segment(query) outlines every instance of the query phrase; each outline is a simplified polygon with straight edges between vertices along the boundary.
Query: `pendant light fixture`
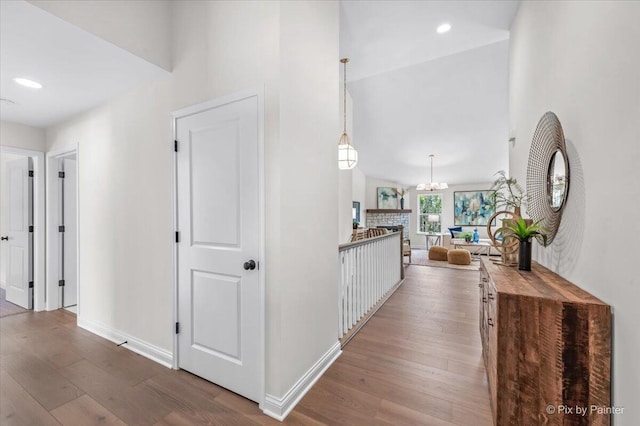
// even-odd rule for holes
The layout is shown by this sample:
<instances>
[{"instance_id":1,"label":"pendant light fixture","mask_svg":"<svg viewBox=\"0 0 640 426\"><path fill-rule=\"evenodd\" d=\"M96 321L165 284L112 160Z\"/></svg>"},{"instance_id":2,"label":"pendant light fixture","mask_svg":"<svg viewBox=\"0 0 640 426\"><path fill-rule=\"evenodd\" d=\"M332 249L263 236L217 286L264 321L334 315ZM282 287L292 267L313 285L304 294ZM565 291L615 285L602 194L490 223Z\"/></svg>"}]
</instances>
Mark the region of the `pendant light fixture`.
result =
<instances>
[{"instance_id":1,"label":"pendant light fixture","mask_svg":"<svg viewBox=\"0 0 640 426\"><path fill-rule=\"evenodd\" d=\"M338 151L338 163L339 169L344 170L352 169L356 166L358 158L357 152L354 147L350 143L350 139L347 133L346 120L347 101L346 82L346 66L349 60L348 58L343 58L339 61L344 64L343 98L343 125L344 123L343 133L339 140Z\"/></svg>"},{"instance_id":2,"label":"pendant light fixture","mask_svg":"<svg viewBox=\"0 0 640 426\"><path fill-rule=\"evenodd\" d=\"M418 184L415 190L422 190L433 191L438 190L447 189L448 187L447 183L441 182L443 183L433 182L433 164L434 154L429 155L430 159L430 184Z\"/></svg>"}]
</instances>

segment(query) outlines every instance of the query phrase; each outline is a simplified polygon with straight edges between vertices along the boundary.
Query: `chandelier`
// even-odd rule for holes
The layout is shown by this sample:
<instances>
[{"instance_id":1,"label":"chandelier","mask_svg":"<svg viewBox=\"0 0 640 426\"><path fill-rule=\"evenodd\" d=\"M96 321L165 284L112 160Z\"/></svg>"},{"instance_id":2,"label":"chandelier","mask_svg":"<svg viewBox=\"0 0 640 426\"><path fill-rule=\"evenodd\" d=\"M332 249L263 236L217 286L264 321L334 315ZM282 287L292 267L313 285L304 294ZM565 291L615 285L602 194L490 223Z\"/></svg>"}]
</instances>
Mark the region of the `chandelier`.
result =
<instances>
[{"instance_id":1,"label":"chandelier","mask_svg":"<svg viewBox=\"0 0 640 426\"><path fill-rule=\"evenodd\" d=\"M430 159L430 183L426 184L422 183L417 185L416 190L421 190L432 191L446 189L448 188L448 184L443 182L439 183L433 181L433 160L435 156L434 154L429 155Z\"/></svg>"}]
</instances>

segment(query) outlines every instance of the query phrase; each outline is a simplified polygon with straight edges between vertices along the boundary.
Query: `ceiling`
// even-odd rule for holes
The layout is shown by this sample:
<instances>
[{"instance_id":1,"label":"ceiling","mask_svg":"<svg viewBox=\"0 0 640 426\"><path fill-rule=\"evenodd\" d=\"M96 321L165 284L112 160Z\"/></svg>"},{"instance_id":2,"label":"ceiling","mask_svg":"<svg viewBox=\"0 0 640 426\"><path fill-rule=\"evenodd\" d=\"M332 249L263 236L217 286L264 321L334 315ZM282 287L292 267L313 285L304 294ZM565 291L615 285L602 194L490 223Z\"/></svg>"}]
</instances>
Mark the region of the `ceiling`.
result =
<instances>
[{"instance_id":1,"label":"ceiling","mask_svg":"<svg viewBox=\"0 0 640 426\"><path fill-rule=\"evenodd\" d=\"M168 75L168 72L53 15L35 6L21 1L0 1L0 97L14 102L0 101L0 119L25 124L36 127L48 127L101 104L137 85ZM43 89L31 89L18 85L12 80L16 77L25 77L43 84Z\"/></svg>"},{"instance_id":2,"label":"ceiling","mask_svg":"<svg viewBox=\"0 0 640 426\"><path fill-rule=\"evenodd\" d=\"M508 39L510 26L519 5L519 0L425 1L399 1L371 0L356 1L342 0L340 8L340 54L350 58L348 81L356 80L408 66ZM452 26L451 31L445 34L437 34L436 29L442 22L449 22Z\"/></svg>"},{"instance_id":3,"label":"ceiling","mask_svg":"<svg viewBox=\"0 0 640 426\"><path fill-rule=\"evenodd\" d=\"M508 111L507 106L508 30L518 5L518 1L341 1L341 55L349 57L349 89L354 101L354 144L359 151L359 166L366 175L411 185L428 180L428 154L435 153L434 179L452 184L490 181L496 170L507 168ZM164 70L29 3L20 1L0 1L0 96L16 103L0 102L0 119L17 122L37 127L48 127L101 104L133 87L169 74ZM12 79L19 76L42 82L44 89L34 90L17 85ZM449 21L453 27L449 33L438 35L434 29L443 21Z\"/></svg>"},{"instance_id":4,"label":"ceiling","mask_svg":"<svg viewBox=\"0 0 640 426\"><path fill-rule=\"evenodd\" d=\"M341 1L341 55L350 58L348 69L348 90L353 99L353 143L359 153L358 167L367 175L409 186L429 182L429 154L434 154L434 181L446 181L450 185L493 181L495 171L508 168L508 45L509 29L520 2L513 1ZM436 27L443 22L451 22L452 30L445 34L436 34Z\"/></svg>"}]
</instances>

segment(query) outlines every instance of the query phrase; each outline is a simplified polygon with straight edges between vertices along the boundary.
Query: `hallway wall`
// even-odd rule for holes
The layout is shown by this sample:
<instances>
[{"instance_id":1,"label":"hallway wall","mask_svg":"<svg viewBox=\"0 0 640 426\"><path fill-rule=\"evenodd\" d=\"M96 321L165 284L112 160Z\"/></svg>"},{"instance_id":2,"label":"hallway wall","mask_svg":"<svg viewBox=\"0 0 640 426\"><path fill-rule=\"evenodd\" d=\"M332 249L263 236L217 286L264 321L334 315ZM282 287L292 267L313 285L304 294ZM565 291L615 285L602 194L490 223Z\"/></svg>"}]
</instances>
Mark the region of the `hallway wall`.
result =
<instances>
[{"instance_id":1,"label":"hallway wall","mask_svg":"<svg viewBox=\"0 0 640 426\"><path fill-rule=\"evenodd\" d=\"M534 254L538 261L611 305L613 312L613 404L624 409L624 414L614 415L613 422L618 426L640 425L640 408L637 403L640 392L640 365L637 361L640 345L638 300L640 296L640 280L637 270L637 246L634 240L640 229L635 213L640 207L640 188L637 184L637 169L640 162L640 49L639 2L590 2L556 1L552 2L522 2L512 28L510 59L510 126L516 140L510 151L510 173L521 182L526 182L527 163L532 136L540 118L547 110L556 113L562 125L567 143L570 170L569 193L558 235L549 248L538 247Z\"/></svg>"},{"instance_id":2,"label":"hallway wall","mask_svg":"<svg viewBox=\"0 0 640 426\"><path fill-rule=\"evenodd\" d=\"M169 78L141 87L103 106L47 130L48 150L56 150L77 142L79 146L80 216L80 318L131 334L168 353L172 352L173 332L172 254L173 240L171 168L172 146L170 111L241 90L265 88L266 227L267 246L266 271L267 305L267 393L281 398L322 355L337 342L337 187L336 146L339 135L338 114L338 3L329 2L264 2L174 2L173 7L173 74ZM300 247L314 247L314 257Z\"/></svg>"},{"instance_id":3,"label":"hallway wall","mask_svg":"<svg viewBox=\"0 0 640 426\"><path fill-rule=\"evenodd\" d=\"M47 145L46 141L45 130L38 128L18 123L6 121L0 121L0 146L6 146L44 152Z\"/></svg>"}]
</instances>

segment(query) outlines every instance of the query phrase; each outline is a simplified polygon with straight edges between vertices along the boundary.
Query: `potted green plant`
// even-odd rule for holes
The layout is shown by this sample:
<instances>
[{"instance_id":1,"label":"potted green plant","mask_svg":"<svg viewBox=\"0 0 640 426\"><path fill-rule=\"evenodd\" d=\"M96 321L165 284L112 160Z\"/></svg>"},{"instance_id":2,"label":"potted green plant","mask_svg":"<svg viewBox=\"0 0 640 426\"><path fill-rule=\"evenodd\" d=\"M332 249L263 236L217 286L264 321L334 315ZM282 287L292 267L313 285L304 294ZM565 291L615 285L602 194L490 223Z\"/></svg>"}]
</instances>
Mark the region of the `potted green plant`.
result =
<instances>
[{"instance_id":1,"label":"potted green plant","mask_svg":"<svg viewBox=\"0 0 640 426\"><path fill-rule=\"evenodd\" d=\"M359 222L358 222L354 220L353 222L353 226L352 224L354 230L358 229L359 226Z\"/></svg>"},{"instance_id":2,"label":"potted green plant","mask_svg":"<svg viewBox=\"0 0 640 426\"><path fill-rule=\"evenodd\" d=\"M531 239L535 238L546 247L547 239L547 235L548 230L540 224L543 221L541 220L528 224L521 216L516 219L504 219L502 228L497 229L495 233L502 232L503 236L510 236L519 240L519 247L518 270L531 271Z\"/></svg>"}]
</instances>

